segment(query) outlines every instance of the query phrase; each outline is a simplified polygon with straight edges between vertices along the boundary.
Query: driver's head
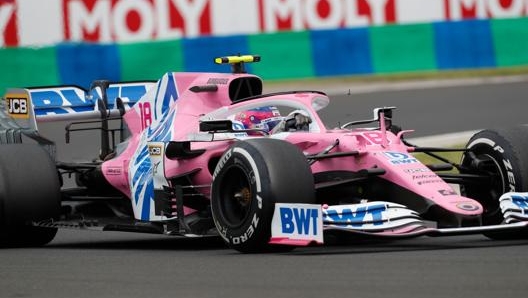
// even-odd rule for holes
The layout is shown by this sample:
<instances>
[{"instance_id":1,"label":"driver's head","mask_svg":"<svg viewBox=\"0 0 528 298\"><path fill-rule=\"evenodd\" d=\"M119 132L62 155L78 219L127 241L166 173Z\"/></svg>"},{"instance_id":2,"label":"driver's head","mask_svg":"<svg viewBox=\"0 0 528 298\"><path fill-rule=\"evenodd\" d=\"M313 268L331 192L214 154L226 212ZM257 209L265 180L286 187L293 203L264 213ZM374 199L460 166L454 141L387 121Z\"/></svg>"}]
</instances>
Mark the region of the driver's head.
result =
<instances>
[{"instance_id":1,"label":"driver's head","mask_svg":"<svg viewBox=\"0 0 528 298\"><path fill-rule=\"evenodd\" d=\"M282 120L279 110L274 106L266 106L252 109L238 113L235 117L235 120L240 121L244 125L245 129L260 129L269 132Z\"/></svg>"}]
</instances>

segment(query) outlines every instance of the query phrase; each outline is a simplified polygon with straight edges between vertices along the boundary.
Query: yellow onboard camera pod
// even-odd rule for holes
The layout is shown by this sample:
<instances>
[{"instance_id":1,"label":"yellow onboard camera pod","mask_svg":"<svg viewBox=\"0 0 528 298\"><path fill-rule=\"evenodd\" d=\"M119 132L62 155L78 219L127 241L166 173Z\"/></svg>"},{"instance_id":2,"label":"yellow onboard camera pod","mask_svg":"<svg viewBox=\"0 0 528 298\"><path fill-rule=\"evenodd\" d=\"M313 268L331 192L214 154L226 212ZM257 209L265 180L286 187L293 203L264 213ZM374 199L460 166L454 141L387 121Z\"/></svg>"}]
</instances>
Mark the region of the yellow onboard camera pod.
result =
<instances>
[{"instance_id":1,"label":"yellow onboard camera pod","mask_svg":"<svg viewBox=\"0 0 528 298\"><path fill-rule=\"evenodd\" d=\"M246 63L259 62L261 58L260 56L256 55L244 55L240 56L231 56L221 57L215 58L215 63L219 64L223 64Z\"/></svg>"},{"instance_id":2,"label":"yellow onboard camera pod","mask_svg":"<svg viewBox=\"0 0 528 298\"><path fill-rule=\"evenodd\" d=\"M232 72L235 73L246 73L246 72L244 68L244 63L248 63L259 62L262 58L258 55L240 55L238 56L228 56L215 58L214 61L217 64L231 64L232 66Z\"/></svg>"}]
</instances>

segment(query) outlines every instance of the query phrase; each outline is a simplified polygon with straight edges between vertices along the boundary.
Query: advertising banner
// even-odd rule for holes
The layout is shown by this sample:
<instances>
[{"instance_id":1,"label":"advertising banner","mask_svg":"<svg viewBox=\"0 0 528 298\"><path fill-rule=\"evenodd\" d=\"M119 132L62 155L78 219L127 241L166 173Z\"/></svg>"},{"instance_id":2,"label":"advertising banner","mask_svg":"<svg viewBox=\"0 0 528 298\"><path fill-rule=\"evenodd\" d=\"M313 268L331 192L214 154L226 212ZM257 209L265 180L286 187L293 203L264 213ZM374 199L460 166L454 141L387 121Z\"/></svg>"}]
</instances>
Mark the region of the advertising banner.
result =
<instances>
[{"instance_id":1,"label":"advertising banner","mask_svg":"<svg viewBox=\"0 0 528 298\"><path fill-rule=\"evenodd\" d=\"M123 43L209 36L248 35L289 31L320 30L377 26L391 24L412 24L479 19L519 18L528 15L528 0L44 0L0 0L0 47L13 46L45 46L63 42L74 42Z\"/></svg>"}]
</instances>

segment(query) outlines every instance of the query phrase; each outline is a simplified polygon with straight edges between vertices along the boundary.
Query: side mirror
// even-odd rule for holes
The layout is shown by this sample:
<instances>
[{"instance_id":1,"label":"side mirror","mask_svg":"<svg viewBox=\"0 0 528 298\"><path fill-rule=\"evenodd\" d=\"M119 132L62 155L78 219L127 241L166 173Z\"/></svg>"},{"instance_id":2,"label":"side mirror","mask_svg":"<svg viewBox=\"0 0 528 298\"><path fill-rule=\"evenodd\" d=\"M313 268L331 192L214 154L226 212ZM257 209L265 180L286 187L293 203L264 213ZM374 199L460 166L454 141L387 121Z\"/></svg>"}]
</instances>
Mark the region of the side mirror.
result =
<instances>
[{"instance_id":1,"label":"side mirror","mask_svg":"<svg viewBox=\"0 0 528 298\"><path fill-rule=\"evenodd\" d=\"M381 119L380 115L383 111L385 118L385 119L389 120L392 119L393 114L392 110L396 109L396 107L384 107L382 108L375 108L373 112L374 112L374 119L379 121Z\"/></svg>"},{"instance_id":2,"label":"side mirror","mask_svg":"<svg viewBox=\"0 0 528 298\"><path fill-rule=\"evenodd\" d=\"M231 131L233 130L233 126L232 121L228 120L212 120L208 121L201 121L199 125L199 127L200 131L204 132L227 131Z\"/></svg>"}]
</instances>

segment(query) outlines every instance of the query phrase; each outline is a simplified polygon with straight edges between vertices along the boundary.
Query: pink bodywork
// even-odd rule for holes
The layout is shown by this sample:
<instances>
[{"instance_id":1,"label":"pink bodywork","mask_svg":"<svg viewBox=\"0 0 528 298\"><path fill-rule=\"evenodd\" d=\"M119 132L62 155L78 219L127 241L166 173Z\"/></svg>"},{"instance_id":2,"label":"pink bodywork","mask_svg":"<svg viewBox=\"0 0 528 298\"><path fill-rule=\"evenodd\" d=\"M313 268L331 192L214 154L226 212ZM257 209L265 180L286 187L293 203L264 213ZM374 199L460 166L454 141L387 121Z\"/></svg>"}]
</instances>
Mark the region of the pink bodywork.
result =
<instances>
[{"instance_id":1,"label":"pink bodywork","mask_svg":"<svg viewBox=\"0 0 528 298\"><path fill-rule=\"evenodd\" d=\"M453 188L411 155L412 149L401 142L401 133L397 135L385 130L383 121L380 129L327 129L317 114L318 104L329 100L324 94L313 92L304 92L265 96L233 104L229 97L229 85L234 79L253 76L245 74L189 73L173 73L177 85L179 97L172 105L170 109L176 109L173 121L172 141L191 141L191 149L206 149L205 153L190 159L165 159L165 177L170 178L197 171L192 177L194 185L211 185L213 169L208 168L209 161L219 158L229 146L238 140L234 138L207 142L193 142L191 136L199 134L199 122L201 117L222 108L226 109L223 113L238 109L242 106L271 102L275 100L290 101L296 105L301 105L310 115L313 122L310 127L317 127L309 132L301 132L281 133L265 137L282 139L294 144L306 154L316 154L323 151L339 138L339 144L332 149L331 153L357 151L359 155L330 158L317 161L312 166L313 173L337 170L356 171L373 168L383 168L387 172L380 177L411 191L451 212L467 216L481 215L483 207L476 201L459 195ZM103 172L108 181L126 195L130 197L131 192L129 182L130 161L140 143L142 132L138 109L132 107L124 116L132 135L127 147L119 156L103 163ZM194 86L203 86L217 81L217 92L195 92L188 90ZM209 198L210 187L204 187L199 190ZM391 198L378 198L383 201Z\"/></svg>"}]
</instances>

